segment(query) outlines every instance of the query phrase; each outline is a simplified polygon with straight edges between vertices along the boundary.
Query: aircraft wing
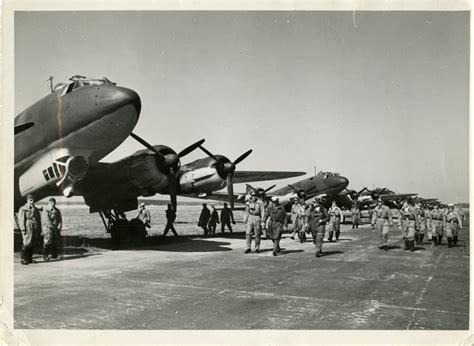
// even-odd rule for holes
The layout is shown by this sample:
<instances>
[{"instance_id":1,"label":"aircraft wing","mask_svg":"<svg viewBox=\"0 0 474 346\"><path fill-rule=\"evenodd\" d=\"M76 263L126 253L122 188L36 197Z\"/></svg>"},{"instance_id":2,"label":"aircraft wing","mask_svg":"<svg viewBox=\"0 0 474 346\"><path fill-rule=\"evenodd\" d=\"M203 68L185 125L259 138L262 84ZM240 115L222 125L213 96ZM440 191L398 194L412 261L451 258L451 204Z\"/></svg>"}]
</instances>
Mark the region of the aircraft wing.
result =
<instances>
[{"instance_id":1,"label":"aircraft wing","mask_svg":"<svg viewBox=\"0 0 474 346\"><path fill-rule=\"evenodd\" d=\"M179 196L187 197L192 198L208 200L211 200L223 202L228 202L229 200L229 195L225 192L214 192L210 193L203 193L197 194L199 193L191 194L180 194ZM245 193L235 193L234 196L234 202L236 203L240 203L245 204Z\"/></svg>"},{"instance_id":2,"label":"aircraft wing","mask_svg":"<svg viewBox=\"0 0 474 346\"><path fill-rule=\"evenodd\" d=\"M283 179L305 175L307 172L285 171L235 171L233 176L233 180L234 184L251 182L272 180L276 180Z\"/></svg>"},{"instance_id":3,"label":"aircraft wing","mask_svg":"<svg viewBox=\"0 0 474 346\"><path fill-rule=\"evenodd\" d=\"M418 195L415 193L409 193L407 194L394 194L380 195L379 197L384 201L390 201L394 200L407 198L412 197Z\"/></svg>"}]
</instances>

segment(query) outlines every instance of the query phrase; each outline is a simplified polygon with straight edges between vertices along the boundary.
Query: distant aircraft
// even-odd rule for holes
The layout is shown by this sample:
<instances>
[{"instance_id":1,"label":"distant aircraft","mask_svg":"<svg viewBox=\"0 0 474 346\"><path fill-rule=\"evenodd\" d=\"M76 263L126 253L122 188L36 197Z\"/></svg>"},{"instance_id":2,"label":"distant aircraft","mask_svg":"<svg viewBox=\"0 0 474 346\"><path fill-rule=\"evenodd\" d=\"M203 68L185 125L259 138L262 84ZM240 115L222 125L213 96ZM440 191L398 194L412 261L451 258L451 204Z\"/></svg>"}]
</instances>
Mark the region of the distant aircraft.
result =
<instances>
[{"instance_id":1,"label":"distant aircraft","mask_svg":"<svg viewBox=\"0 0 474 346\"><path fill-rule=\"evenodd\" d=\"M266 189L259 187L254 187L248 184L247 185L246 193L235 196L235 202L242 204L246 202L246 196L255 190L261 197L266 196L279 196L279 203L283 205L288 205L291 200L295 198L303 198L307 201L313 197L325 195L326 197L336 195L347 187L348 183L348 179L336 173L326 172L320 172L313 176L299 181L295 183L281 188L270 193L268 193L275 185L272 186ZM207 194L188 196L191 197L223 201L225 201L229 198L228 194L216 192L212 192Z\"/></svg>"},{"instance_id":2,"label":"distant aircraft","mask_svg":"<svg viewBox=\"0 0 474 346\"><path fill-rule=\"evenodd\" d=\"M223 156L202 159L181 167L180 159L203 144L205 139L200 140L177 153L169 147L161 145L152 146L132 132L138 120L142 104L137 93L130 89L118 86L106 78L88 78L76 75L71 78L69 83L61 83L52 88L52 92L15 117L14 178L14 207L16 211L24 203L26 195L32 193L39 200L48 196L63 195L67 197L82 195L91 212L99 212L107 231L115 238L135 228L127 221L124 212L137 208L139 196L151 196L157 193L170 195L172 205L176 209L176 196L180 194L207 191L218 186L227 186L231 192L233 182L239 182L276 179L304 174L300 172L235 172L236 165L251 153L251 149L232 162ZM130 135L147 148L113 163L104 163L99 161L120 145Z\"/></svg>"},{"instance_id":3,"label":"distant aircraft","mask_svg":"<svg viewBox=\"0 0 474 346\"><path fill-rule=\"evenodd\" d=\"M356 201L360 209L368 209L374 207L377 199L381 199L391 208L395 208L399 209L405 199L414 197L418 194L414 193L406 193L400 194L393 191L385 187L384 188L378 187L370 190L366 187L359 192Z\"/></svg>"}]
</instances>

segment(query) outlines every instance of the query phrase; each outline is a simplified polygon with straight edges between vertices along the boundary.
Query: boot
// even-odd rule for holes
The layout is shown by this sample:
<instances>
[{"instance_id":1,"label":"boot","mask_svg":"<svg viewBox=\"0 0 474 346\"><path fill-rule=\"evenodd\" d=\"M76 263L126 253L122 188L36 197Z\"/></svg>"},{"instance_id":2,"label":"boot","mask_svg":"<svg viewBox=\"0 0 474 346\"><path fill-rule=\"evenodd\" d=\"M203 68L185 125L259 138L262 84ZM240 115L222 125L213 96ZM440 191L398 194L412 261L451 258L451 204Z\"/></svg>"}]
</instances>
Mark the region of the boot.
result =
<instances>
[{"instance_id":1,"label":"boot","mask_svg":"<svg viewBox=\"0 0 474 346\"><path fill-rule=\"evenodd\" d=\"M433 247L437 246L438 245L437 242L437 237L436 236L432 236Z\"/></svg>"},{"instance_id":2,"label":"boot","mask_svg":"<svg viewBox=\"0 0 474 346\"><path fill-rule=\"evenodd\" d=\"M333 231L330 231L328 237L328 241L332 242L333 240Z\"/></svg>"},{"instance_id":3,"label":"boot","mask_svg":"<svg viewBox=\"0 0 474 346\"><path fill-rule=\"evenodd\" d=\"M448 248L451 248L452 246L452 237L447 237Z\"/></svg>"},{"instance_id":4,"label":"boot","mask_svg":"<svg viewBox=\"0 0 474 346\"><path fill-rule=\"evenodd\" d=\"M336 231L336 241L340 240L339 239L340 231Z\"/></svg>"},{"instance_id":5,"label":"boot","mask_svg":"<svg viewBox=\"0 0 474 346\"><path fill-rule=\"evenodd\" d=\"M21 259L20 263L24 265L25 265L29 264L26 258L26 250L24 246L22 246L21 251Z\"/></svg>"},{"instance_id":6,"label":"boot","mask_svg":"<svg viewBox=\"0 0 474 346\"><path fill-rule=\"evenodd\" d=\"M415 251L415 240L411 240L410 243L410 251L413 252Z\"/></svg>"},{"instance_id":7,"label":"boot","mask_svg":"<svg viewBox=\"0 0 474 346\"><path fill-rule=\"evenodd\" d=\"M48 261L50 259L49 254L50 250L49 252L49 247L48 245L44 245L43 248L43 260Z\"/></svg>"}]
</instances>

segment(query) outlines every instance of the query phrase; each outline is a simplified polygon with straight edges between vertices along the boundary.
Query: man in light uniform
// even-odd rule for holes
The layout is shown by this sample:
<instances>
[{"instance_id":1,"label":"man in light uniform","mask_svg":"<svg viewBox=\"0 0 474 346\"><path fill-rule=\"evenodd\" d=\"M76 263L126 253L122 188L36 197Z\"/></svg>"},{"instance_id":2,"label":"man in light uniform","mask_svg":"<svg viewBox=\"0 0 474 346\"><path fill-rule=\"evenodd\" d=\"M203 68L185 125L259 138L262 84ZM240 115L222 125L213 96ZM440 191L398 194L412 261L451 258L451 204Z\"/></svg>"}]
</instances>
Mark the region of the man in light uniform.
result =
<instances>
[{"instance_id":1,"label":"man in light uniform","mask_svg":"<svg viewBox=\"0 0 474 346\"><path fill-rule=\"evenodd\" d=\"M330 216L329 225L329 232L328 239L331 243L333 240L333 235L335 232L336 240L338 242L340 231L341 209L338 207L335 201L333 201L331 206L328 211L328 212Z\"/></svg>"},{"instance_id":2,"label":"man in light uniform","mask_svg":"<svg viewBox=\"0 0 474 346\"><path fill-rule=\"evenodd\" d=\"M389 231L393 224L392 212L388 206L384 205L382 199L379 198L377 201L377 205L374 209L372 215L371 225L373 229L377 230L379 235L379 249L387 250Z\"/></svg>"},{"instance_id":3,"label":"man in light uniform","mask_svg":"<svg viewBox=\"0 0 474 346\"><path fill-rule=\"evenodd\" d=\"M40 211L34 204L34 196L30 194L27 197L27 203L18 210L19 218L19 225L22 235L21 264L28 265L26 264L34 263L33 259L32 259L35 242L39 235L41 228L41 218Z\"/></svg>"},{"instance_id":4,"label":"man in light uniform","mask_svg":"<svg viewBox=\"0 0 474 346\"><path fill-rule=\"evenodd\" d=\"M415 242L414 238L415 234L415 227L416 215L415 210L408 202L404 202L402 209L400 211L403 238L405 243L405 250L415 251Z\"/></svg>"},{"instance_id":5,"label":"man in light uniform","mask_svg":"<svg viewBox=\"0 0 474 346\"><path fill-rule=\"evenodd\" d=\"M272 200L272 207L268 211L269 215L267 221L268 219L268 228L267 233L269 237L273 242L273 256L277 256L277 253L281 252L279 244L283 230L287 228L287 214L285 208L279 204L279 200L276 196Z\"/></svg>"},{"instance_id":6,"label":"man in light uniform","mask_svg":"<svg viewBox=\"0 0 474 346\"><path fill-rule=\"evenodd\" d=\"M297 232L298 232L298 237L300 241L300 243L304 243L306 240L306 231L304 227L306 214L306 207L305 200L302 198L298 200L297 204L298 206L295 212Z\"/></svg>"},{"instance_id":7,"label":"man in light uniform","mask_svg":"<svg viewBox=\"0 0 474 346\"><path fill-rule=\"evenodd\" d=\"M313 206L307 211L305 219L305 229L310 229L313 236L313 241L315 245L316 257L321 257L322 251L322 247L325 230L325 225L329 219L329 215L325 207L321 204L321 200L319 198L315 198L313 202Z\"/></svg>"},{"instance_id":8,"label":"man in light uniform","mask_svg":"<svg viewBox=\"0 0 474 346\"><path fill-rule=\"evenodd\" d=\"M448 243L448 249L455 245L454 238L457 242L458 231L458 227L462 227L462 220L460 215L454 210L454 205L449 203L448 209L443 219L444 227Z\"/></svg>"},{"instance_id":9,"label":"man in light uniform","mask_svg":"<svg viewBox=\"0 0 474 346\"><path fill-rule=\"evenodd\" d=\"M58 246L60 243L60 234L62 227L62 216L60 211L56 206L56 200L52 196L49 200L48 207L43 210L41 223L42 225L42 230L41 234L43 237L43 259L47 261L50 259L49 254L55 260L58 256Z\"/></svg>"},{"instance_id":10,"label":"man in light uniform","mask_svg":"<svg viewBox=\"0 0 474 346\"><path fill-rule=\"evenodd\" d=\"M453 245L457 245L458 239L458 235L459 231L462 227L463 223L465 219L465 216L463 211L462 208L457 207L453 206L454 210L454 211L459 217L460 223L456 224L455 225L453 232Z\"/></svg>"},{"instance_id":11,"label":"man in light uniform","mask_svg":"<svg viewBox=\"0 0 474 346\"><path fill-rule=\"evenodd\" d=\"M443 229L442 225L443 221L443 212L439 209L438 205L435 204L432 211L430 213L431 232L432 234L433 246L441 245L441 243L443 235Z\"/></svg>"},{"instance_id":12,"label":"man in light uniform","mask_svg":"<svg viewBox=\"0 0 474 346\"><path fill-rule=\"evenodd\" d=\"M264 206L261 200L259 200L256 192L252 192L250 200L246 206L244 217L244 222L246 225L246 248L245 253L250 253L251 251L252 235L255 234L255 252L259 253L260 244L261 230L264 225L262 225L262 217L264 216L265 210Z\"/></svg>"},{"instance_id":13,"label":"man in light uniform","mask_svg":"<svg viewBox=\"0 0 474 346\"><path fill-rule=\"evenodd\" d=\"M137 211L138 213L136 218L142 221L142 223L146 226L144 227L150 228L151 216L149 211L146 207L145 203L141 202Z\"/></svg>"},{"instance_id":14,"label":"man in light uniform","mask_svg":"<svg viewBox=\"0 0 474 346\"><path fill-rule=\"evenodd\" d=\"M290 217L292 225L292 232L290 236L290 238L294 240L296 235L298 234L297 224L296 220L297 216L297 209L299 208L298 204L298 200L296 197L291 199L291 206Z\"/></svg>"},{"instance_id":15,"label":"man in light uniform","mask_svg":"<svg viewBox=\"0 0 474 346\"><path fill-rule=\"evenodd\" d=\"M425 206L423 212L424 218L425 220L427 237L429 241L432 241L433 237L432 236L431 219L430 215L432 208L433 207L429 204Z\"/></svg>"},{"instance_id":16,"label":"man in light uniform","mask_svg":"<svg viewBox=\"0 0 474 346\"><path fill-rule=\"evenodd\" d=\"M360 211L357 205L357 203L354 203L352 208L351 211L352 225L352 229L358 229L360 220Z\"/></svg>"}]
</instances>

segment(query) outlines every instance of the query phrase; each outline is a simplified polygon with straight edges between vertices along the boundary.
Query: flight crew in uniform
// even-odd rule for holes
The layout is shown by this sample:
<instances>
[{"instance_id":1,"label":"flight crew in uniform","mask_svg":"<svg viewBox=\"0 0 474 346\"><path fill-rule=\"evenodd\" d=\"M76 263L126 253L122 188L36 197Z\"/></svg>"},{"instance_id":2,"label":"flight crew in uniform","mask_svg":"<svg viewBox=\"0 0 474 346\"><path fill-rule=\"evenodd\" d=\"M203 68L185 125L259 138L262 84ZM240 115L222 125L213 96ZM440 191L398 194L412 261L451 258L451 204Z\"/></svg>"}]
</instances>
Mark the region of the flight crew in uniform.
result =
<instances>
[{"instance_id":1,"label":"flight crew in uniform","mask_svg":"<svg viewBox=\"0 0 474 346\"><path fill-rule=\"evenodd\" d=\"M167 222L164 230L163 237L165 237L170 230L175 236L179 236L175 229L173 224L176 219L176 213L171 204L169 203L168 203L166 211L165 210Z\"/></svg>"},{"instance_id":2,"label":"flight crew in uniform","mask_svg":"<svg viewBox=\"0 0 474 346\"><path fill-rule=\"evenodd\" d=\"M227 207L227 203L224 203L223 209L222 209L220 217L221 227L221 232L224 233L225 226L227 226L230 232L231 234L232 232L231 222L235 225L236 223L234 219L233 213L231 209Z\"/></svg>"},{"instance_id":3,"label":"flight crew in uniform","mask_svg":"<svg viewBox=\"0 0 474 346\"><path fill-rule=\"evenodd\" d=\"M39 235L41 227L41 218L40 211L34 204L34 196L30 194L27 197L27 203L19 209L19 224L22 236L21 263L22 264L26 265L34 262L32 258L35 242Z\"/></svg>"},{"instance_id":4,"label":"flight crew in uniform","mask_svg":"<svg viewBox=\"0 0 474 346\"><path fill-rule=\"evenodd\" d=\"M304 226L305 222L306 212L306 206L305 201L302 197L298 202L298 206L296 210L296 222L297 226L298 236L300 243L302 243L306 241L306 231Z\"/></svg>"},{"instance_id":5,"label":"flight crew in uniform","mask_svg":"<svg viewBox=\"0 0 474 346\"><path fill-rule=\"evenodd\" d=\"M339 240L340 228L341 213L342 213L341 209L338 207L335 201L333 201L331 206L328 211L328 212L330 216L329 225L329 232L328 239L331 243L333 240L333 235L335 232L336 240L337 241Z\"/></svg>"},{"instance_id":6,"label":"flight crew in uniform","mask_svg":"<svg viewBox=\"0 0 474 346\"><path fill-rule=\"evenodd\" d=\"M272 207L268 211L269 215L267 220L268 228L267 230L269 238L273 240L273 256L277 256L277 253L282 252L279 245L284 228L287 229L287 223L288 223L286 211L284 207L280 205L278 197L274 197L272 200Z\"/></svg>"},{"instance_id":7,"label":"flight crew in uniform","mask_svg":"<svg viewBox=\"0 0 474 346\"><path fill-rule=\"evenodd\" d=\"M214 205L212 205L212 210L210 218L208 224L209 233L212 235L215 235L216 228L218 223L219 223L219 216L217 211Z\"/></svg>"},{"instance_id":8,"label":"flight crew in uniform","mask_svg":"<svg viewBox=\"0 0 474 346\"><path fill-rule=\"evenodd\" d=\"M400 210L401 216L401 223L402 229L403 239L405 243L405 250L415 251L415 226L416 216L415 209L408 202L404 202L402 209Z\"/></svg>"},{"instance_id":9,"label":"flight crew in uniform","mask_svg":"<svg viewBox=\"0 0 474 346\"><path fill-rule=\"evenodd\" d=\"M245 253L250 253L251 249L252 235L255 234L255 252L259 253L262 224L262 217L264 216L265 210L264 206L262 202L258 197L257 192L252 192L250 200L246 206L244 217L244 222L246 225L246 248Z\"/></svg>"},{"instance_id":10,"label":"flight crew in uniform","mask_svg":"<svg viewBox=\"0 0 474 346\"><path fill-rule=\"evenodd\" d=\"M315 198L312 207L307 211L305 221L305 229L310 229L313 236L313 241L315 245L316 257L321 257L322 251L322 247L325 230L325 226L329 219L329 215L325 207L321 204L321 200L319 198Z\"/></svg>"},{"instance_id":11,"label":"flight crew in uniform","mask_svg":"<svg viewBox=\"0 0 474 346\"><path fill-rule=\"evenodd\" d=\"M355 202L351 210L352 225L352 229L358 229L360 220L360 211L356 203Z\"/></svg>"},{"instance_id":12,"label":"flight crew in uniform","mask_svg":"<svg viewBox=\"0 0 474 346\"><path fill-rule=\"evenodd\" d=\"M200 227L202 228L204 232L204 236L206 236L209 234L208 225L208 224L211 214L206 204L202 204L202 208L203 207L200 215L198 223L198 227Z\"/></svg>"},{"instance_id":13,"label":"flight crew in uniform","mask_svg":"<svg viewBox=\"0 0 474 346\"><path fill-rule=\"evenodd\" d=\"M465 217L463 210L460 208L456 207L455 208L453 204L453 209L454 211L459 217L460 222L456 224L455 225L453 232L453 245L457 245L458 240L458 236L459 232L462 227Z\"/></svg>"},{"instance_id":14,"label":"flight crew in uniform","mask_svg":"<svg viewBox=\"0 0 474 346\"><path fill-rule=\"evenodd\" d=\"M266 197L259 198L262 202L264 206L264 212L262 216L262 222L261 239L266 239L268 238L267 234L268 224L269 218L268 218L272 210L273 206L273 204L270 197L268 196L264 196Z\"/></svg>"},{"instance_id":15,"label":"flight crew in uniform","mask_svg":"<svg viewBox=\"0 0 474 346\"><path fill-rule=\"evenodd\" d=\"M422 244L424 237L426 229L426 223L425 212L421 205L416 205L418 206L415 206L416 217L415 228L415 240L416 244Z\"/></svg>"},{"instance_id":16,"label":"flight crew in uniform","mask_svg":"<svg viewBox=\"0 0 474 346\"><path fill-rule=\"evenodd\" d=\"M458 236L457 231L457 227L462 227L462 221L460 215L454 211L454 205L449 203L448 209L443 219L444 227L448 243L448 248L450 248L455 245L456 245Z\"/></svg>"},{"instance_id":17,"label":"flight crew in uniform","mask_svg":"<svg viewBox=\"0 0 474 346\"><path fill-rule=\"evenodd\" d=\"M379 235L379 249L388 250L388 239L390 227L394 226L393 225L392 213L389 207L383 204L383 200L379 198L377 201L377 205L374 209L372 215L371 225L373 229L377 230Z\"/></svg>"},{"instance_id":18,"label":"flight crew in uniform","mask_svg":"<svg viewBox=\"0 0 474 346\"><path fill-rule=\"evenodd\" d=\"M60 210L56 206L56 202L55 198L51 197L48 203L48 207L44 209L42 213L42 217L41 221L42 229L41 235L43 236L43 258L46 262L50 259L49 255L51 254L51 258L56 259L58 258L58 247L60 243L60 234L62 227L62 216Z\"/></svg>"},{"instance_id":19,"label":"flight crew in uniform","mask_svg":"<svg viewBox=\"0 0 474 346\"><path fill-rule=\"evenodd\" d=\"M292 231L290 235L290 237L293 241L295 238L295 237L298 233L297 223L296 220L297 218L296 211L299 207L299 201L297 197L291 199L291 204L292 204L290 213L290 217L292 225Z\"/></svg>"},{"instance_id":20,"label":"flight crew in uniform","mask_svg":"<svg viewBox=\"0 0 474 346\"><path fill-rule=\"evenodd\" d=\"M430 213L430 218L432 237L433 242L433 246L441 245L441 243L443 235L443 229L442 225L443 221L443 212L439 209L438 205L435 204L432 211Z\"/></svg>"},{"instance_id":21,"label":"flight crew in uniform","mask_svg":"<svg viewBox=\"0 0 474 346\"><path fill-rule=\"evenodd\" d=\"M146 208L145 203L141 202L139 206L137 218L142 221L142 223L146 226L144 227L150 228L151 216L149 210Z\"/></svg>"},{"instance_id":22,"label":"flight crew in uniform","mask_svg":"<svg viewBox=\"0 0 474 346\"><path fill-rule=\"evenodd\" d=\"M433 237L432 238L431 220L430 213L432 209L432 205L428 204L424 207L423 211L426 227L426 231L427 237L429 241L432 241Z\"/></svg>"}]
</instances>

